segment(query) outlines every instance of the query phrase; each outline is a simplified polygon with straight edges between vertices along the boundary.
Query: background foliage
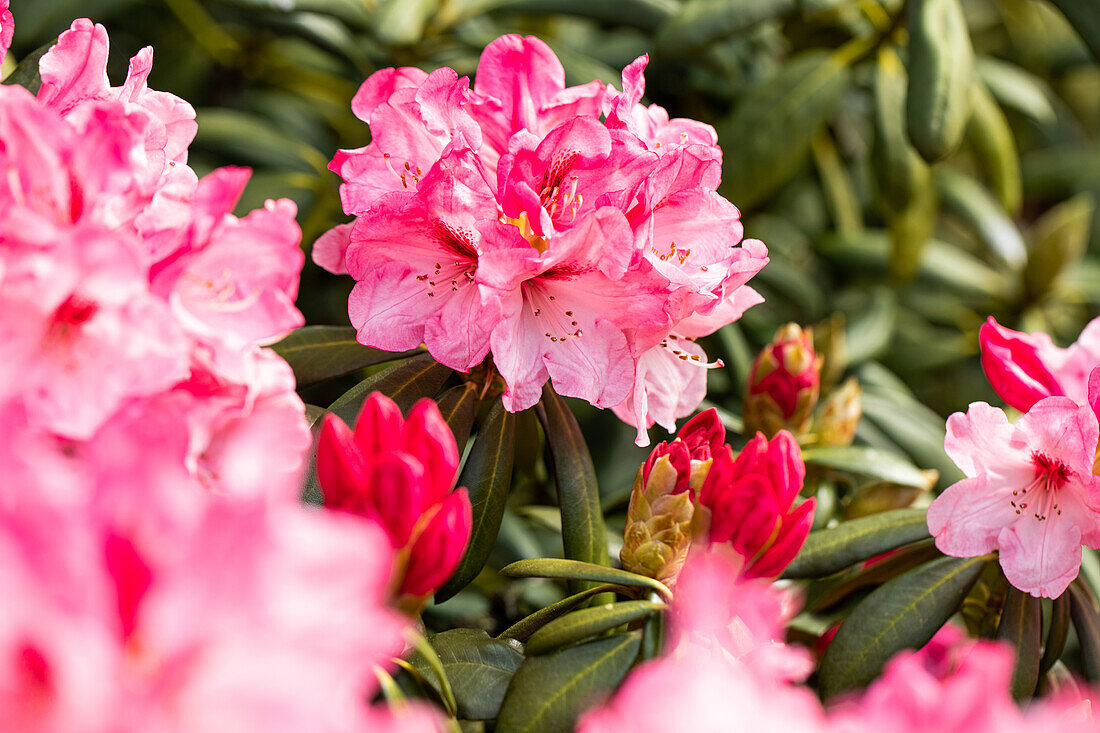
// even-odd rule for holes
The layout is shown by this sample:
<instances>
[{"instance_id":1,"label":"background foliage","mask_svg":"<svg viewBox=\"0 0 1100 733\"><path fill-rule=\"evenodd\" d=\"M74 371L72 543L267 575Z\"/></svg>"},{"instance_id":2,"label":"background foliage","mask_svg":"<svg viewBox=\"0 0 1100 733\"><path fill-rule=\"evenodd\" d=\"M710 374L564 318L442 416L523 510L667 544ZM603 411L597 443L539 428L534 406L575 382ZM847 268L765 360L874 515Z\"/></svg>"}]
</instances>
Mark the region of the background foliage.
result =
<instances>
[{"instance_id":1,"label":"background foliage","mask_svg":"<svg viewBox=\"0 0 1100 733\"><path fill-rule=\"evenodd\" d=\"M913 33L917 10L937 3L894 0L118 0L11 1L17 30L9 65L55 38L74 17L88 16L110 28L112 81L123 79L127 57L146 44L156 48L151 86L181 95L198 109L199 131L190 159L199 174L226 163L252 166L256 174L239 208L249 210L269 197L290 196L299 204L304 247L343 218L328 161L336 149L366 144L368 128L350 113L350 99L365 76L387 65L450 66L472 77L483 46L502 33L536 34L558 52L571 85L596 79L619 84L618 69L648 52L647 100L716 126L725 155L723 193L743 211L747 235L766 242L773 261L753 282L767 301L709 339L706 348L728 365L711 373L709 398L736 434L749 362L783 322L813 323L828 385L855 374L865 391L857 442L886 456L874 466L824 460L812 471L806 492L819 494L819 524L858 512L867 492L883 484L927 490L911 466L937 470L940 489L961 476L943 452L944 416L977 400L996 401L977 364L977 329L990 314L1009 327L1048 331L1060 342L1072 341L1100 306L1100 64L1100 11L1092 0L963 0L964 16L931 34ZM482 405L477 431L515 450L471 449L462 483L511 474L511 491L484 487L502 523L486 567L465 568L472 586L427 613L428 627L481 626L493 633L564 595L564 588L542 579L508 583L494 572L515 559L561 555L562 532L553 479L563 454L543 451L538 424L555 420L556 397L540 410L507 417ZM584 405L571 403L593 455L612 556L617 553L630 483L645 453L632 445L632 429ZM334 278L308 263L298 304L311 324L345 325L349 278ZM306 402L326 406L381 366L382 355L359 352L336 369L313 363L317 384L301 386ZM427 364L417 377L423 392L447 389L452 427L476 424L471 390ZM518 663L509 644L485 642L483 654L500 659L499 697ZM1090 555L1083 571L1096 580L1100 566Z\"/></svg>"}]
</instances>

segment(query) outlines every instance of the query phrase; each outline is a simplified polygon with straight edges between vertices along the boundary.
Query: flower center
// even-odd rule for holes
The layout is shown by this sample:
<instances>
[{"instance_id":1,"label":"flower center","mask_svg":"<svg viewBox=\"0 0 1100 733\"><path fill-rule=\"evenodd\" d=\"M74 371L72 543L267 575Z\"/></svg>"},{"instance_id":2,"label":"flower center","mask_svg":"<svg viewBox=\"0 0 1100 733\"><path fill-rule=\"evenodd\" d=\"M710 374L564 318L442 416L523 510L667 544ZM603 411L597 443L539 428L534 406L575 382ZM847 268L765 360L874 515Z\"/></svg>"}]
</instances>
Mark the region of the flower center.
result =
<instances>
[{"instance_id":1,"label":"flower center","mask_svg":"<svg viewBox=\"0 0 1100 733\"><path fill-rule=\"evenodd\" d=\"M499 219L501 223L514 225L519 229L521 236L529 242L531 246L541 254L547 250L549 243L547 238L535 234L531 225L526 211L521 211L518 217L509 217L502 215Z\"/></svg>"},{"instance_id":2,"label":"flower center","mask_svg":"<svg viewBox=\"0 0 1100 733\"><path fill-rule=\"evenodd\" d=\"M1058 491L1069 479L1071 471L1064 463L1038 451L1034 451L1031 456L1031 460L1036 469L1036 475L1033 481L1025 487L1012 492L1014 499L1010 502L1016 513L1020 514L1025 510L1031 511L1037 520L1044 521L1048 519L1051 511L1060 516L1062 512L1055 500Z\"/></svg>"}]
</instances>

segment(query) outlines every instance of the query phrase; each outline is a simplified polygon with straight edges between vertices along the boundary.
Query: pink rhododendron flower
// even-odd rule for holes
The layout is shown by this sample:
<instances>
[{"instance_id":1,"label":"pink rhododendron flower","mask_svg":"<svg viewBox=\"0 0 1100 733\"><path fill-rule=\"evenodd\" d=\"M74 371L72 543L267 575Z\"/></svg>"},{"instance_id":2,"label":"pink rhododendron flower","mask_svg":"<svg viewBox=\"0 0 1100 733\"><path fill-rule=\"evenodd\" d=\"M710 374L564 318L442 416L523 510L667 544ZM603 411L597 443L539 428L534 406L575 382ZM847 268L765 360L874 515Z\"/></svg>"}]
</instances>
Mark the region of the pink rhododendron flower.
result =
<instances>
[{"instance_id":1,"label":"pink rhododendron flower","mask_svg":"<svg viewBox=\"0 0 1100 733\"><path fill-rule=\"evenodd\" d=\"M876 731L941 731L945 733L976 733L1024 729L1020 712L1008 691L1013 667L1013 652L1010 646L1001 642L964 641L960 632L949 626L941 630L926 647L918 651L900 652L889 661L882 676L858 697L844 701L830 711L830 730L839 732Z\"/></svg>"},{"instance_id":2,"label":"pink rhododendron flower","mask_svg":"<svg viewBox=\"0 0 1100 733\"><path fill-rule=\"evenodd\" d=\"M1089 374L1100 361L1100 317L1090 322L1073 345L1065 349L1055 346L1046 333L1026 334L1002 327L991 316L980 330L979 338L981 347L983 369L994 390L1008 405L1023 412L1045 396L1066 396L1083 405L1087 399Z\"/></svg>"},{"instance_id":3,"label":"pink rhododendron flower","mask_svg":"<svg viewBox=\"0 0 1100 733\"><path fill-rule=\"evenodd\" d=\"M735 458L728 445L716 455L699 493L696 524L704 530L708 542L728 544L748 561L744 571L753 577L777 577L789 565L803 545L812 525L816 499L811 498L794 505L803 484L805 469L798 443L785 429L769 441L759 432Z\"/></svg>"},{"instance_id":4,"label":"pink rhododendron flower","mask_svg":"<svg viewBox=\"0 0 1100 733\"><path fill-rule=\"evenodd\" d=\"M515 412L535 404L548 378L558 392L610 408L639 429L638 443L649 443L645 430L656 421L669 428L696 408L705 392L706 357L692 339L715 331L761 299L744 284L767 262L766 249L757 241L738 246L742 235L738 209L717 194L721 158L710 127L689 121L671 121L641 107L643 58L624 72L624 95L596 83L566 88L561 63L539 39L505 36L490 44L482 56L473 90L451 70L385 69L369 77L355 97L352 110L371 125L372 142L362 149L339 151L331 166L344 180L341 193L345 211L358 217L320 237L314 249L314 261L332 272L349 272L357 281L348 306L361 343L399 351L424 343L438 361L459 370L469 370L489 355L506 384L505 407Z\"/></svg>"},{"instance_id":5,"label":"pink rhododendron flower","mask_svg":"<svg viewBox=\"0 0 1100 733\"><path fill-rule=\"evenodd\" d=\"M332 414L325 416L318 445L317 466L318 479L328 507L368 517L384 527L394 548L399 552L394 585L399 595L413 599L423 598L441 586L455 570L470 538L472 509L465 488L452 490L459 465L459 455L453 434L432 400L421 400L404 419L398 406L382 394L374 391L365 402L353 430Z\"/></svg>"},{"instance_id":6,"label":"pink rhododendron flower","mask_svg":"<svg viewBox=\"0 0 1100 733\"><path fill-rule=\"evenodd\" d=\"M999 561L1010 584L1035 596L1058 597L1078 574L1081 561L1081 546L1100 547L1100 479L1092 474L1098 439L1098 421L1089 406L1081 406L1065 396L1039 399L1015 424L1009 423L1003 411L982 402L973 403L966 414L955 413L947 420L946 452L968 477L948 488L928 509L928 525L939 549L946 554L965 557L999 551Z\"/></svg>"},{"instance_id":7,"label":"pink rhododendron flower","mask_svg":"<svg viewBox=\"0 0 1100 733\"><path fill-rule=\"evenodd\" d=\"M9 8L9 4L8 0L0 0L0 61L2 63L12 42L14 31L14 20Z\"/></svg>"},{"instance_id":8,"label":"pink rhododendron flower","mask_svg":"<svg viewBox=\"0 0 1100 733\"><path fill-rule=\"evenodd\" d=\"M787 730L812 732L824 729L823 709L808 688L788 684L806 676L812 667L808 655L781 642L783 627L795 609L783 592L759 580L746 580L741 572L741 558L722 549L693 555L686 564L672 605L668 654L646 662L634 669L608 703L588 713L577 728L583 733L626 730L663 732L672 730L731 731Z\"/></svg>"}]
</instances>

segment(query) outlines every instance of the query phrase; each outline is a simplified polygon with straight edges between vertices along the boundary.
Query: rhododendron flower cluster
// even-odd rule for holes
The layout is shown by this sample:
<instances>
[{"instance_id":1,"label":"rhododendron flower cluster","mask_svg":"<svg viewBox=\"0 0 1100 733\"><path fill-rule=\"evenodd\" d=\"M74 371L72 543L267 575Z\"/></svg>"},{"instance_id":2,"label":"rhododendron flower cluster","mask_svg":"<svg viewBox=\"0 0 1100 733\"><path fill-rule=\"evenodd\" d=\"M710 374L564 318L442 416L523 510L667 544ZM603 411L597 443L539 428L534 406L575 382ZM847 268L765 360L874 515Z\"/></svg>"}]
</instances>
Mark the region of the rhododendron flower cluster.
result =
<instances>
[{"instance_id":1,"label":"rhododendron flower cluster","mask_svg":"<svg viewBox=\"0 0 1100 733\"><path fill-rule=\"evenodd\" d=\"M394 401L375 391L367 397L353 431L335 415L326 415L318 444L317 467L319 481L327 506L372 518L386 530L394 550L398 551L395 584L398 594L418 602L441 586L452 574L463 556L472 529L471 507L466 488L453 489L460 458L454 437L434 401L424 399L413 406L406 420Z\"/></svg>"},{"instance_id":2,"label":"rhododendron flower cluster","mask_svg":"<svg viewBox=\"0 0 1100 733\"><path fill-rule=\"evenodd\" d=\"M349 272L356 280L348 312L361 342L383 349L404 350L423 343L439 362L465 372L489 355L506 384L504 406L515 412L535 404L548 378L558 392L610 408L638 429L638 444L647 444L646 428L657 421L672 431L676 418L690 414L704 396L706 357L693 340L731 321L762 298L744 284L767 263L766 247L743 237L737 208L717 194L721 156L712 127L689 120L670 120L660 107L642 107L644 55L623 71L623 92L596 82L566 88L561 63L542 41L508 35L489 44L481 58L473 87L452 70L384 69L365 80L351 109L372 128L368 147L338 152L330 167L344 178L341 194L345 212L357 218L327 233L314 246L314 261L335 273Z\"/></svg>"},{"instance_id":3,"label":"rhododendron flower cluster","mask_svg":"<svg viewBox=\"0 0 1100 733\"><path fill-rule=\"evenodd\" d=\"M0 714L5 729L24 731L266 731L437 730L435 715L412 706L396 717L367 703L379 685L375 669L403 650L406 619L388 606L392 553L386 534L373 523L346 515L313 512L299 505L300 476L311 439L289 366L265 346L303 322L294 305L302 259L293 203L281 199L240 219L231 215L249 172L222 168L199 181L185 164L195 116L186 101L146 88L152 53L146 48L132 60L126 84L112 89L105 77L107 38L104 28L80 19L39 62L43 83L38 99L20 87L0 86L0 208L0 464L0 585L14 602L0 610Z\"/></svg>"}]
</instances>

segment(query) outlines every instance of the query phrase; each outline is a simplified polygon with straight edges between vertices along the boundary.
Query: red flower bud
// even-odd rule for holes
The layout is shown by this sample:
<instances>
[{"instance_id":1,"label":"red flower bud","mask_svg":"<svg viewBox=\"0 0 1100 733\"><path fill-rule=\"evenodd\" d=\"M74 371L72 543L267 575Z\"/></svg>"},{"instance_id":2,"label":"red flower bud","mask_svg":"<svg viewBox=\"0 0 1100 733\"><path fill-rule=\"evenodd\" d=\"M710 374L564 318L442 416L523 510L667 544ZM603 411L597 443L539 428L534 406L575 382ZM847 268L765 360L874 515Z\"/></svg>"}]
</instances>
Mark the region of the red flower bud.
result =
<instances>
[{"instance_id":1,"label":"red flower bud","mask_svg":"<svg viewBox=\"0 0 1100 733\"><path fill-rule=\"evenodd\" d=\"M797 324L792 323L780 328L771 344L759 353L751 366L743 415L747 431L760 430L770 437L785 427L799 433L806 429L819 394L822 360L814 350L811 329L801 329Z\"/></svg>"},{"instance_id":2,"label":"red flower bud","mask_svg":"<svg viewBox=\"0 0 1100 733\"><path fill-rule=\"evenodd\" d=\"M982 367L994 391L1010 406L1022 412L1029 410L1036 402L1045 397L1064 395L1064 391L1057 378L1046 366L1043 351L1055 349L1045 335L1031 335L1001 327L991 316L979 331Z\"/></svg>"},{"instance_id":3,"label":"red flower bud","mask_svg":"<svg viewBox=\"0 0 1100 733\"><path fill-rule=\"evenodd\" d=\"M449 494L438 504L438 508L415 539L411 547L401 590L402 595L417 597L429 594L449 579L462 559L472 531L472 509L466 490L461 488Z\"/></svg>"}]
</instances>

